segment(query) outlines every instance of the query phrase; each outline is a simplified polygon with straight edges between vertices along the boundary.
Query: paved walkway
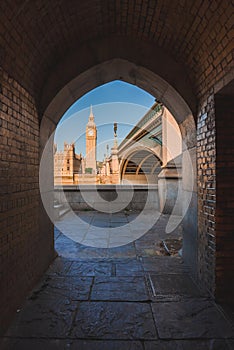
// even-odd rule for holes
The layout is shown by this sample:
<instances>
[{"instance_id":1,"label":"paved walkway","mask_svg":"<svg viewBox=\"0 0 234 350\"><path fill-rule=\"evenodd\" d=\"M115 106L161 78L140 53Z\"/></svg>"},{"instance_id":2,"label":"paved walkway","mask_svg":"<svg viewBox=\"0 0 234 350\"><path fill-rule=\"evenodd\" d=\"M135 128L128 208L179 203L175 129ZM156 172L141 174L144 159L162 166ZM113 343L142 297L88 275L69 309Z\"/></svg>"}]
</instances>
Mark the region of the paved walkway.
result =
<instances>
[{"instance_id":1,"label":"paved walkway","mask_svg":"<svg viewBox=\"0 0 234 350\"><path fill-rule=\"evenodd\" d=\"M23 350L56 349L101 350L218 350L230 350L234 348L234 334L230 322L219 306L214 303L205 292L200 290L191 278L189 271L178 256L161 256L160 240L167 237L179 238L180 234L177 230L170 234L165 234L168 217L163 215L147 234L135 241L119 247L109 248L94 248L75 242L56 229L56 248L59 256L50 267L42 280L27 299L24 306L18 313L14 322L2 340L1 349ZM108 225L104 224L102 214L83 212L77 214L91 225L91 220L100 218L99 225L104 225L103 232L108 230L117 217L108 217ZM125 215L129 223L134 217L134 213ZM69 217L65 218L59 224L64 224ZM121 225L116 225L121 233Z\"/></svg>"},{"instance_id":2,"label":"paved walkway","mask_svg":"<svg viewBox=\"0 0 234 350\"><path fill-rule=\"evenodd\" d=\"M178 226L177 224L181 222L181 217L177 216L171 216L169 221L169 216L161 215L158 211L146 210L142 212L125 211L112 214L102 213L95 211L81 211L74 213L73 211L66 214L60 221L56 222L57 233L64 233L66 237L71 239L70 243L81 243L81 246L70 245L66 244L66 249L64 249L63 241L59 240L63 247L56 246L60 256L71 258L84 257L81 253L84 247L107 248L128 247L136 247L137 251L134 251L134 256L143 254L140 250L142 247L151 248L147 251L147 255L151 254L153 256L158 254L157 248L160 240L170 237L181 238L180 230L174 228ZM89 253L99 257L105 257L110 256L116 252L121 254L127 250L123 250L101 249L88 249ZM74 255L68 248L72 246L76 248L79 247L79 255L76 250ZM133 243L135 240L135 245L128 246L128 243ZM87 253L85 252L85 258L87 258Z\"/></svg>"}]
</instances>

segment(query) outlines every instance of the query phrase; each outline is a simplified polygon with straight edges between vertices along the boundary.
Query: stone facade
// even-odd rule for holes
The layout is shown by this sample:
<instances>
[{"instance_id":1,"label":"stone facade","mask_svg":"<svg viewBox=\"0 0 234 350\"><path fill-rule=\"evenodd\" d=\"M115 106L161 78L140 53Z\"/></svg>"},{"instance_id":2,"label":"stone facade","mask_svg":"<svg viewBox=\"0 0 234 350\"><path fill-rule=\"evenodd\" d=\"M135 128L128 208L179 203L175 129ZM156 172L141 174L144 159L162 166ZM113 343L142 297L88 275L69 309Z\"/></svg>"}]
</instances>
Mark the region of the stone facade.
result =
<instances>
[{"instance_id":1,"label":"stone facade","mask_svg":"<svg viewBox=\"0 0 234 350\"><path fill-rule=\"evenodd\" d=\"M73 144L67 144L65 141L64 146L64 150L62 151L57 151L56 145L55 144L54 165L54 183L55 185L62 184L74 184L75 179L75 175L82 171L82 156L80 153L79 155L75 153L75 145Z\"/></svg>"}]
</instances>

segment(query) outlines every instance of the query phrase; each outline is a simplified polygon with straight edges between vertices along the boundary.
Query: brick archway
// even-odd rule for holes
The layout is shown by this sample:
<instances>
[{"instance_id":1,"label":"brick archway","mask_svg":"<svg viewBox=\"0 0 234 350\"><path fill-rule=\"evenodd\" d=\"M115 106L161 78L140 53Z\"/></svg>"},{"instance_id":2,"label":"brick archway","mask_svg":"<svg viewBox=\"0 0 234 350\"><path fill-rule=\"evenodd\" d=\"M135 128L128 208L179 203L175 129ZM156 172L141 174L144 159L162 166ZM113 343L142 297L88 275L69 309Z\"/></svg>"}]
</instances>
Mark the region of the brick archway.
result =
<instances>
[{"instance_id":1,"label":"brick archway","mask_svg":"<svg viewBox=\"0 0 234 350\"><path fill-rule=\"evenodd\" d=\"M188 181L183 184L195 196L190 208L194 215L187 216L184 224L187 232L194 227L187 239L188 251L199 251L197 272L201 283L209 289L212 295L233 298L231 289L221 290L222 277L216 289L219 271L228 270L233 259L226 259L225 252L233 256L233 238L223 233L228 227L233 232L232 210L224 210L232 201L228 192L224 206L222 188L230 184L222 173L220 160L226 151L221 137L231 129L233 118L223 117L223 112L222 101L217 94L233 80L233 20L231 16L233 5L231 1L134 1L79 1L71 0L68 5L65 0L57 2L42 0L36 2L11 0L0 2L0 25L1 29L0 52L0 126L2 153L1 186L1 274L1 308L0 327L5 327L22 300L48 266L53 258L53 240L52 229L43 208L38 206L40 198L38 180L39 148L43 148L64 110L70 106L74 100L93 88L105 82L120 78L143 88L159 98L176 117L173 106L178 113L177 120L195 167L198 159L198 215L196 203L196 191L192 191ZM229 154L228 168L233 163L233 155ZM197 223L192 220L198 216L198 235L196 231ZM228 119L228 124L223 127L220 122ZM216 169L216 155L220 158ZM48 177L48 192L51 185ZM80 80L80 86L74 77ZM187 255L188 259L197 260ZM229 280L228 273L224 279ZM41 133L39 141L39 125ZM184 154L185 162L188 155Z\"/></svg>"},{"instance_id":2,"label":"brick archway","mask_svg":"<svg viewBox=\"0 0 234 350\"><path fill-rule=\"evenodd\" d=\"M196 129L193 112L195 113L195 99L192 93L187 93L192 91L192 86L189 84L185 84L182 92L190 96L189 105L180 93L178 93L178 86L174 84L175 88L171 85L158 74L158 66L157 73L143 66L132 63L125 59L116 58L109 61L105 61L90 68L84 71L70 81L58 91L56 95L50 100L46 102L46 106L41 122L41 129L46 123L46 129L50 124L50 129L48 129L48 135L57 124L67 109L78 99L86 93L101 85L114 80L120 79L129 83L137 86L150 93L162 102L171 112L178 124L184 141L188 148L194 147L196 143ZM44 105L48 93L55 89L59 88L55 83L60 83L60 77L55 74L56 79L51 78L48 82L48 86L44 87L44 92L41 97L40 106ZM178 81L181 77L181 73L175 66L175 74Z\"/></svg>"},{"instance_id":3,"label":"brick archway","mask_svg":"<svg viewBox=\"0 0 234 350\"><path fill-rule=\"evenodd\" d=\"M172 115L177 116L177 120L182 120L185 116L178 116L186 111L179 108L185 102L189 107L187 114L191 111L195 116L196 110L196 99L194 93L194 87L184 65L176 61L167 53L161 48L154 44L147 41L139 41L129 37L110 35L100 39L90 40L79 47L79 50L74 50L56 65L49 73L41 91L38 101L38 107L41 115L48 113L48 107L59 92L64 94L66 98L61 105L60 108L66 109L71 103L74 98L78 98L95 87L116 79L123 80L138 86L156 96L171 110ZM158 78L150 79L153 72ZM86 74L93 77L91 79L86 79ZM176 91L178 96L173 100ZM151 85L147 84L151 80ZM179 103L180 96L182 97Z\"/></svg>"},{"instance_id":4,"label":"brick archway","mask_svg":"<svg viewBox=\"0 0 234 350\"><path fill-rule=\"evenodd\" d=\"M173 114L179 126L184 144L183 151L183 172L184 180L183 184L184 200L184 248L183 253L185 261L190 265L193 271L194 275L197 275L197 206L196 179L196 128L193 115L191 109L182 96L166 81L156 73L146 68L122 59L113 59L110 61L106 61L83 72L64 86L53 99L46 109L43 116L40 129L41 141L41 153L47 141L55 129L59 120L68 107L72 104L85 93L102 84L120 78L129 83L134 84L152 94L162 102ZM52 146L51 140L51 162L48 161L41 174L41 178L46 179L48 196L53 191ZM189 84L186 88L186 96L193 94L188 92ZM43 224L47 219L42 219Z\"/></svg>"}]
</instances>

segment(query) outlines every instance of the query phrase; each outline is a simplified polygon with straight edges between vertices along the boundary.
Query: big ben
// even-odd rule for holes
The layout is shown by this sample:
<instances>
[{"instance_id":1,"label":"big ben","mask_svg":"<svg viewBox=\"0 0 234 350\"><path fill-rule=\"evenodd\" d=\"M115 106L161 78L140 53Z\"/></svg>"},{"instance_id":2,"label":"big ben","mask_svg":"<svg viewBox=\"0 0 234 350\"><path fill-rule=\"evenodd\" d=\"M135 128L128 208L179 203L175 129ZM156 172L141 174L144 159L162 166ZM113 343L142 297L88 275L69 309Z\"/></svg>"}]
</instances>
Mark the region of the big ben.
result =
<instances>
[{"instance_id":1,"label":"big ben","mask_svg":"<svg viewBox=\"0 0 234 350\"><path fill-rule=\"evenodd\" d=\"M97 134L96 125L94 120L94 116L92 111L92 107L91 105L89 118L88 122L86 126L86 169L90 169L90 170L92 174L96 174L96 148Z\"/></svg>"}]
</instances>

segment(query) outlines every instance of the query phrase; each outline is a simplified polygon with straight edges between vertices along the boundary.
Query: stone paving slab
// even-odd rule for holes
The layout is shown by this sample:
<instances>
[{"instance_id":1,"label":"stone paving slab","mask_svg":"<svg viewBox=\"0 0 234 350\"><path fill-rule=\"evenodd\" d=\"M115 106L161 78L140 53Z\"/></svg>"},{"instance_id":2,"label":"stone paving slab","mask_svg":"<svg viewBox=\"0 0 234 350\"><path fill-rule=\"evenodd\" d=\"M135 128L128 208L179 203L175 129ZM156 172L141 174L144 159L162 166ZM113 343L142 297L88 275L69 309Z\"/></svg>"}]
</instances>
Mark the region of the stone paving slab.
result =
<instances>
[{"instance_id":1,"label":"stone paving slab","mask_svg":"<svg viewBox=\"0 0 234 350\"><path fill-rule=\"evenodd\" d=\"M71 266L72 262L71 260L67 260L67 259L61 257L57 257L50 266L46 273L48 275L66 275L67 272Z\"/></svg>"},{"instance_id":2,"label":"stone paving slab","mask_svg":"<svg viewBox=\"0 0 234 350\"><path fill-rule=\"evenodd\" d=\"M144 232L143 231L147 232L151 227L152 213L145 215L141 215L141 219L136 222L132 221L136 214L131 214L128 216L122 213L115 213L110 215L94 212L88 218L88 224L81 220L80 223L72 213L67 214L64 218L56 223L57 227L70 238L85 245L93 247L95 246L99 247L110 248L124 245L130 241L131 242L140 238ZM100 238L97 230L101 228L103 229L103 234L106 233L105 237ZM111 234L114 228L117 232L114 237L108 235L108 228ZM119 240L117 237L124 232L125 239ZM90 233L94 233L96 237L91 237ZM78 212L76 216L80 216ZM130 220L131 224L128 224Z\"/></svg>"},{"instance_id":3,"label":"stone paving slab","mask_svg":"<svg viewBox=\"0 0 234 350\"><path fill-rule=\"evenodd\" d=\"M98 229L97 231L97 228L93 227L91 228L87 231L87 235L89 238L90 239L104 238L108 239L109 235L109 229Z\"/></svg>"},{"instance_id":4,"label":"stone paving slab","mask_svg":"<svg viewBox=\"0 0 234 350\"><path fill-rule=\"evenodd\" d=\"M83 224L91 224L92 220L93 220L93 216L91 215L79 214L78 216L82 223Z\"/></svg>"},{"instance_id":5,"label":"stone paving slab","mask_svg":"<svg viewBox=\"0 0 234 350\"><path fill-rule=\"evenodd\" d=\"M88 260L86 259L99 258L107 258L108 256L108 250L105 248L94 248L90 247L80 244L74 242L70 243L62 243L57 241L56 239L55 244L55 248L59 255L64 258L67 259L74 261L80 261L81 259Z\"/></svg>"},{"instance_id":6,"label":"stone paving slab","mask_svg":"<svg viewBox=\"0 0 234 350\"><path fill-rule=\"evenodd\" d=\"M110 234L110 237L127 236L129 236L134 237L130 229L128 228L130 227L123 226L121 227L113 227L109 230Z\"/></svg>"},{"instance_id":7,"label":"stone paving slab","mask_svg":"<svg viewBox=\"0 0 234 350\"><path fill-rule=\"evenodd\" d=\"M151 299L161 301L163 300L168 301L178 301L185 298L196 298L207 297L208 299L208 294L205 295L197 286L188 274L174 274L152 275L150 273L150 278L153 284L154 289L156 296Z\"/></svg>"},{"instance_id":8,"label":"stone paving slab","mask_svg":"<svg viewBox=\"0 0 234 350\"><path fill-rule=\"evenodd\" d=\"M110 222L115 223L120 223L124 224L129 222L127 217L125 216L112 216L110 220Z\"/></svg>"},{"instance_id":9,"label":"stone paving slab","mask_svg":"<svg viewBox=\"0 0 234 350\"><path fill-rule=\"evenodd\" d=\"M210 338L217 338L234 337L233 329L221 313L214 304L213 302L196 299L187 301L175 302L153 303L152 307L160 339L180 339L195 338L199 339Z\"/></svg>"},{"instance_id":10,"label":"stone paving slab","mask_svg":"<svg viewBox=\"0 0 234 350\"><path fill-rule=\"evenodd\" d=\"M114 247L107 250L107 257L110 258L116 259L116 258L120 259L121 258L134 258L136 257L136 253L134 244L133 243L129 243L129 244L121 246L122 247Z\"/></svg>"},{"instance_id":11,"label":"stone paving slab","mask_svg":"<svg viewBox=\"0 0 234 350\"><path fill-rule=\"evenodd\" d=\"M68 339L64 340L58 339L14 339L4 338L0 344L1 350L69 350L130 350L144 350L142 342L138 341L115 341L85 340L80 340Z\"/></svg>"},{"instance_id":12,"label":"stone paving slab","mask_svg":"<svg viewBox=\"0 0 234 350\"><path fill-rule=\"evenodd\" d=\"M111 340L126 339L133 339L137 340L144 339L157 339L156 331L151 310L150 305L146 303L136 302L80 302L71 334L72 337L85 338L107 339Z\"/></svg>"},{"instance_id":13,"label":"stone paving slab","mask_svg":"<svg viewBox=\"0 0 234 350\"><path fill-rule=\"evenodd\" d=\"M160 253L160 248L156 245L153 244L149 245L144 245L141 243L140 245L136 243L136 252L138 256L146 257L150 257L150 256L154 257L158 255L162 255Z\"/></svg>"},{"instance_id":14,"label":"stone paving slab","mask_svg":"<svg viewBox=\"0 0 234 350\"><path fill-rule=\"evenodd\" d=\"M54 238L55 240L58 239L58 238L61 234L61 232L57 229L55 227L54 232Z\"/></svg>"},{"instance_id":15,"label":"stone paving slab","mask_svg":"<svg viewBox=\"0 0 234 350\"><path fill-rule=\"evenodd\" d=\"M114 222L116 221L110 221L109 227L111 228L115 228L120 230L120 232L123 228L124 230L128 224L128 222L126 221L120 221Z\"/></svg>"},{"instance_id":16,"label":"stone paving slab","mask_svg":"<svg viewBox=\"0 0 234 350\"><path fill-rule=\"evenodd\" d=\"M110 227L109 219L108 221L100 220L93 220L92 223L92 228L95 229L95 227L108 228Z\"/></svg>"},{"instance_id":17,"label":"stone paving slab","mask_svg":"<svg viewBox=\"0 0 234 350\"><path fill-rule=\"evenodd\" d=\"M108 258L108 249L104 248L98 248L90 247L80 244L82 245L79 245L78 255L72 259L74 260L72 261L78 261L82 259L83 259L87 261L89 258L89 260L96 259L101 259Z\"/></svg>"},{"instance_id":18,"label":"stone paving slab","mask_svg":"<svg viewBox=\"0 0 234 350\"><path fill-rule=\"evenodd\" d=\"M6 333L7 336L28 338L39 337L52 338L50 337L58 338L65 337L69 334L74 316L74 312L77 306L77 302L74 302L65 297L61 298L55 298L52 296L49 298L40 298L28 301L20 312L16 316L15 321Z\"/></svg>"},{"instance_id":19,"label":"stone paving slab","mask_svg":"<svg viewBox=\"0 0 234 350\"><path fill-rule=\"evenodd\" d=\"M182 340L160 341L152 341L144 342L144 349L147 350L233 350L232 344L224 339L222 340L213 339L205 341L196 339L197 340Z\"/></svg>"},{"instance_id":20,"label":"stone paving slab","mask_svg":"<svg viewBox=\"0 0 234 350\"><path fill-rule=\"evenodd\" d=\"M156 239L155 235L152 235L147 232L143 236L141 231L141 236L135 241L135 245L138 249L142 248L146 246L147 247L153 244L155 245L156 244L158 240Z\"/></svg>"},{"instance_id":21,"label":"stone paving slab","mask_svg":"<svg viewBox=\"0 0 234 350\"><path fill-rule=\"evenodd\" d=\"M120 232L117 234L114 233L110 231L109 240L109 242L116 243L116 246L114 247L118 247L121 245L123 246L129 244L129 243L131 244L134 240L133 236L132 236L131 232ZM125 244L122 244L123 243ZM119 246L118 245L119 243Z\"/></svg>"},{"instance_id":22,"label":"stone paving slab","mask_svg":"<svg viewBox=\"0 0 234 350\"><path fill-rule=\"evenodd\" d=\"M142 236L135 242L137 244L138 248L145 246L149 246L153 244L156 245L161 239L154 233L147 232Z\"/></svg>"},{"instance_id":23,"label":"stone paving slab","mask_svg":"<svg viewBox=\"0 0 234 350\"><path fill-rule=\"evenodd\" d=\"M123 262L120 260L122 262L116 263L116 275L119 276L142 276L144 275L144 271L140 262L135 259L131 259L131 260Z\"/></svg>"},{"instance_id":24,"label":"stone paving slab","mask_svg":"<svg viewBox=\"0 0 234 350\"><path fill-rule=\"evenodd\" d=\"M90 225L93 219L91 216L79 216L80 219L82 223L82 224L86 225L84 224L89 224Z\"/></svg>"},{"instance_id":25,"label":"stone paving slab","mask_svg":"<svg viewBox=\"0 0 234 350\"><path fill-rule=\"evenodd\" d=\"M114 276L116 277L96 277L93 284L91 296L91 300L95 301L96 300L108 300L112 301L116 300L123 301L145 301L149 300L149 296L147 290L144 277L120 277Z\"/></svg>"},{"instance_id":26,"label":"stone paving slab","mask_svg":"<svg viewBox=\"0 0 234 350\"><path fill-rule=\"evenodd\" d=\"M77 221L79 222L72 222L66 221L56 222L56 226L58 230L59 230L63 233L70 232L75 232L79 233L81 231L86 231L91 227L93 227L90 224L81 220Z\"/></svg>"},{"instance_id":27,"label":"stone paving slab","mask_svg":"<svg viewBox=\"0 0 234 350\"><path fill-rule=\"evenodd\" d=\"M108 262L98 262L100 263L92 262L81 262L75 261L71 266L67 274L69 276L104 276L111 276L112 263Z\"/></svg>"},{"instance_id":28,"label":"stone paving slab","mask_svg":"<svg viewBox=\"0 0 234 350\"><path fill-rule=\"evenodd\" d=\"M144 343L141 341L117 341L108 340L103 341L97 340L80 340L68 339L64 340L58 339L22 339L18 338L14 339L4 338L0 342L0 346L1 350L67 350L67 349L74 350L233 350L232 342L214 339L206 341L200 340L179 340L163 341L159 340L155 341L145 341Z\"/></svg>"},{"instance_id":29,"label":"stone paving slab","mask_svg":"<svg viewBox=\"0 0 234 350\"><path fill-rule=\"evenodd\" d=\"M152 227L150 222L147 220L143 221L142 219L141 222L138 222L138 219L135 223L135 221L131 221L129 224L130 228L133 232L136 231L141 231L141 233L145 232L145 233L149 231L151 228Z\"/></svg>"},{"instance_id":30,"label":"stone paving slab","mask_svg":"<svg viewBox=\"0 0 234 350\"><path fill-rule=\"evenodd\" d=\"M88 300L93 279L92 277L73 277L67 276L65 277L54 277L52 278L48 277L44 282L41 287L35 289L30 298L30 299L43 298L49 298L53 297L54 298L67 297L71 300Z\"/></svg>"},{"instance_id":31,"label":"stone paving slab","mask_svg":"<svg viewBox=\"0 0 234 350\"><path fill-rule=\"evenodd\" d=\"M77 230L77 229L73 230L67 230L67 235L68 235L70 240L76 244L78 242L82 242L82 241L85 237L89 231L87 230L89 229L82 229L78 231Z\"/></svg>"},{"instance_id":32,"label":"stone paving slab","mask_svg":"<svg viewBox=\"0 0 234 350\"><path fill-rule=\"evenodd\" d=\"M82 241L82 244L87 246L89 247L108 248L109 245L108 240L107 238L93 238L89 239L89 234L87 234Z\"/></svg>"},{"instance_id":33,"label":"stone paving slab","mask_svg":"<svg viewBox=\"0 0 234 350\"><path fill-rule=\"evenodd\" d=\"M55 249L60 257L71 260L76 259L79 255L80 249L80 245L67 237L63 235L62 236L62 237L56 240L55 243Z\"/></svg>"},{"instance_id":34,"label":"stone paving slab","mask_svg":"<svg viewBox=\"0 0 234 350\"><path fill-rule=\"evenodd\" d=\"M143 257L142 260L142 265L145 272L155 274L153 273L160 274L168 274L172 273L176 274L185 273L189 273L189 268L184 264L182 259L178 257L170 257L163 256L159 257Z\"/></svg>"},{"instance_id":35,"label":"stone paving slab","mask_svg":"<svg viewBox=\"0 0 234 350\"><path fill-rule=\"evenodd\" d=\"M120 247L110 248L92 248L73 241L56 230L55 248L61 256L56 258L43 279L34 290L22 310L18 313L15 321L10 328L0 347L4 350L44 350L69 349L84 350L221 350L234 350L234 339L230 324L216 305L203 294L189 277L189 270L180 257L157 256L156 244L165 236L165 228L168 217L162 216L151 230L136 241ZM92 221L107 220L109 224L114 223L115 229L105 227L102 229L108 231L109 237L117 235L124 237L134 232L119 226L132 219L138 214L131 212L129 216L117 215L105 215L95 212L84 212L79 215L90 224L89 231L97 236ZM76 230L76 220L72 217L69 233ZM153 297L152 290L149 281L149 274L157 296ZM136 236L143 232L135 229ZM177 236L177 228L172 234ZM147 223L143 220L142 228ZM81 229L86 226L81 224Z\"/></svg>"}]
</instances>

